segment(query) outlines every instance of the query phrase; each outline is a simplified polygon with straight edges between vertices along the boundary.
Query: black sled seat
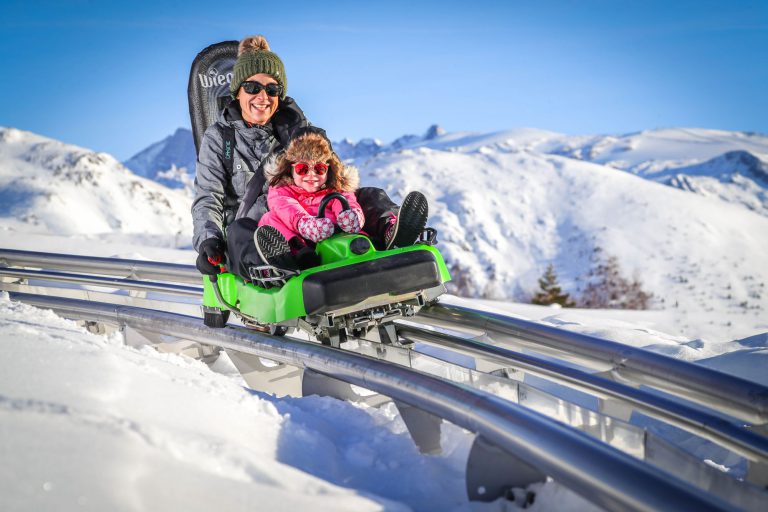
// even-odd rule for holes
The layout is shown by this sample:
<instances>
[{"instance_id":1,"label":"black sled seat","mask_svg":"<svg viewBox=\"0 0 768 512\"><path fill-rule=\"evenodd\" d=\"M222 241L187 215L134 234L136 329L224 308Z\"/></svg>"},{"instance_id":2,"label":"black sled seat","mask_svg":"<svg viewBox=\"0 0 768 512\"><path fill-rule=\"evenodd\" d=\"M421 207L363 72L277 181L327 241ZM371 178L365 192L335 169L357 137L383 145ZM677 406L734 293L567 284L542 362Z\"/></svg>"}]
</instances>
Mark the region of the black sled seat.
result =
<instances>
[{"instance_id":1,"label":"black sled seat","mask_svg":"<svg viewBox=\"0 0 768 512\"><path fill-rule=\"evenodd\" d=\"M432 252L420 250L397 254L386 257L310 274L304 279L302 288L305 310L308 315L316 315L349 307L362 302L371 297L387 294L394 296L430 289L442 284L439 268Z\"/></svg>"},{"instance_id":2,"label":"black sled seat","mask_svg":"<svg viewBox=\"0 0 768 512\"><path fill-rule=\"evenodd\" d=\"M215 122L220 112L230 101L230 83L234 65L237 58L239 41L224 41L207 47L197 55L191 66L187 91L191 123L196 152L198 154L204 131Z\"/></svg>"}]
</instances>

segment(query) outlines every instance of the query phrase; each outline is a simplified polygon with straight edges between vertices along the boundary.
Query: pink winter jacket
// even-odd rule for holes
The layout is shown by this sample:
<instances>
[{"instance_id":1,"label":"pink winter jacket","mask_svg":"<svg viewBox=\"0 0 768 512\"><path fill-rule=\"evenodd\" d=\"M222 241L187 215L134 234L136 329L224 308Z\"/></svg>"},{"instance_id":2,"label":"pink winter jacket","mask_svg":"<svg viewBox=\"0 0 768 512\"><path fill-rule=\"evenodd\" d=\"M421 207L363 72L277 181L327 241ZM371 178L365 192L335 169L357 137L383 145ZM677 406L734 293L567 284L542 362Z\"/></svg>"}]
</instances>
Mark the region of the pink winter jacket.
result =
<instances>
[{"instance_id":1,"label":"pink winter jacket","mask_svg":"<svg viewBox=\"0 0 768 512\"><path fill-rule=\"evenodd\" d=\"M299 220L306 215L317 216L319 204L324 196L335 190L324 189L316 192L308 192L293 184L270 187L267 199L270 212L279 218L281 222L295 230ZM363 211L352 192L339 192L348 200L350 209L356 212L362 227L364 220ZM332 200L325 208L325 217L329 218L336 224L337 215L342 211L341 201Z\"/></svg>"}]
</instances>

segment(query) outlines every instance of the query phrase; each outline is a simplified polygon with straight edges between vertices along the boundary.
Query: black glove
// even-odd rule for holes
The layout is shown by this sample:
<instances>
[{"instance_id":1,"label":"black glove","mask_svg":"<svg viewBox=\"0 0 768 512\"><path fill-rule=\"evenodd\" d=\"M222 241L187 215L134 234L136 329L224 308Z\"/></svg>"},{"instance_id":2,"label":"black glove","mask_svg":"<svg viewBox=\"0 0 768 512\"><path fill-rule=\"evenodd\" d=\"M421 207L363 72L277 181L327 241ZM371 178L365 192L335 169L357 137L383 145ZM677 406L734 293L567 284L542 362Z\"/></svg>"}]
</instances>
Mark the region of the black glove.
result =
<instances>
[{"instance_id":1,"label":"black glove","mask_svg":"<svg viewBox=\"0 0 768 512\"><path fill-rule=\"evenodd\" d=\"M196 267L201 274L210 275L218 275L221 271L218 264L223 263L224 255L224 244L219 238L210 238L203 241L199 248L199 253L196 262Z\"/></svg>"}]
</instances>

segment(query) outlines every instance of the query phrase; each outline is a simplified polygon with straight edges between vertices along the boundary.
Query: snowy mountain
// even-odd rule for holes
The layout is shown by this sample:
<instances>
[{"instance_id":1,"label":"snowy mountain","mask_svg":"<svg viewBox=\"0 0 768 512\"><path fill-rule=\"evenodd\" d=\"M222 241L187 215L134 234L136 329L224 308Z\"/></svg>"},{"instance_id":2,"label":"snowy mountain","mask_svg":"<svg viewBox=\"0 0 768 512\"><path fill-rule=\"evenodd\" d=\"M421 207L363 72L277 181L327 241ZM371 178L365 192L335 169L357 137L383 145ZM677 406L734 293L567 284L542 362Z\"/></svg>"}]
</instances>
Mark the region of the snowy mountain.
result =
<instances>
[{"instance_id":1,"label":"snowy mountain","mask_svg":"<svg viewBox=\"0 0 768 512\"><path fill-rule=\"evenodd\" d=\"M768 136L752 133L696 129L664 129L648 131L617 137L574 138L564 141L555 138L547 143L538 145L537 150L589 161L619 169L684 190L707 196L715 196L729 202L740 204L763 215L768 215L768 201L765 196L768 185Z\"/></svg>"},{"instance_id":2,"label":"snowy mountain","mask_svg":"<svg viewBox=\"0 0 768 512\"><path fill-rule=\"evenodd\" d=\"M191 130L178 128L175 133L139 152L124 163L126 167L138 175L146 178L155 180L171 188L190 188L193 180L196 158L194 143Z\"/></svg>"},{"instance_id":3,"label":"snowy mountain","mask_svg":"<svg viewBox=\"0 0 768 512\"><path fill-rule=\"evenodd\" d=\"M28 233L32 232L65 235L101 235L115 233L160 236L187 244L191 238L190 199L181 192L171 190L153 181L138 177L108 154L94 152L12 128L0 128L0 224L5 231Z\"/></svg>"},{"instance_id":4,"label":"snowy mountain","mask_svg":"<svg viewBox=\"0 0 768 512\"><path fill-rule=\"evenodd\" d=\"M385 151L395 151L412 146L431 141L436 138L445 134L445 130L437 125L431 125L423 136L413 135L404 135L396 139L391 143L387 145L383 144L377 139L365 138L356 143L347 138L333 144L334 149L342 160L350 160L368 158Z\"/></svg>"},{"instance_id":5,"label":"snowy mountain","mask_svg":"<svg viewBox=\"0 0 768 512\"><path fill-rule=\"evenodd\" d=\"M489 134L459 132L447 133L435 124L422 135L405 135L388 144L368 138L355 143L347 138L333 145L342 158L360 167L362 184L382 186L398 199L414 188L426 193L432 204L431 224L440 231L441 248L455 271L454 292L467 296L527 301L538 290L538 280L551 262L565 290L578 300L584 297L600 270L617 261L621 277L651 295L650 308L672 308L679 312L681 330L689 332L700 315L714 332L740 335L768 327L760 318L768 306L764 287L768 277L758 259L768 245L768 173L768 137L758 134L698 129L660 129L619 136L570 136L542 130L519 129ZM722 312L721 316L704 315L715 310ZM733 327L745 325L745 332Z\"/></svg>"},{"instance_id":6,"label":"snowy mountain","mask_svg":"<svg viewBox=\"0 0 768 512\"><path fill-rule=\"evenodd\" d=\"M179 127L175 133L158 142L151 145L124 162L124 165L138 175L146 178L153 179L171 188L187 187L193 180L196 160L196 156L192 131ZM432 125L423 136L405 134L386 146L376 139L363 139L357 142L345 139L334 144L334 148L342 159L366 158L383 151L397 150L423 141L427 141L444 134L444 130L436 125Z\"/></svg>"},{"instance_id":7,"label":"snowy mountain","mask_svg":"<svg viewBox=\"0 0 768 512\"><path fill-rule=\"evenodd\" d=\"M645 173L645 176L661 183L702 195L717 197L728 202L740 204L757 213L768 216L768 159L763 160L745 150L735 150L720 155L704 162L679 168L669 168L651 173Z\"/></svg>"},{"instance_id":8,"label":"snowy mountain","mask_svg":"<svg viewBox=\"0 0 768 512\"><path fill-rule=\"evenodd\" d=\"M344 139L333 144L334 149L342 160L347 160L370 157L382 151L385 146L377 139L366 138L356 142L349 139Z\"/></svg>"},{"instance_id":9,"label":"snowy mountain","mask_svg":"<svg viewBox=\"0 0 768 512\"><path fill-rule=\"evenodd\" d=\"M768 305L764 287L768 279L768 269L760 262L768 247L768 219L745 208L711 197L691 194L597 164L495 144L478 146L468 150L434 149L424 145L394 153L382 153L359 164L363 183L381 186L400 199L407 190L422 190L430 200L430 223L440 231L441 249L451 265L462 295L527 301L548 264L553 263L564 289L577 297L585 290L597 266L616 256L626 279L639 281L654 296L653 307L703 311L738 312L739 321L758 321Z\"/></svg>"},{"instance_id":10,"label":"snowy mountain","mask_svg":"<svg viewBox=\"0 0 768 512\"><path fill-rule=\"evenodd\" d=\"M667 128L622 135L568 137L558 135L536 144L535 149L541 152L556 153L621 169L637 174L700 163L730 151L741 150L765 156L768 145L768 136L749 132L737 132L692 128Z\"/></svg>"},{"instance_id":11,"label":"snowy mountain","mask_svg":"<svg viewBox=\"0 0 768 512\"><path fill-rule=\"evenodd\" d=\"M431 125L423 135L403 135L386 145L377 139L366 138L356 142L346 138L333 144L342 160L360 162L379 154L423 147L447 151L470 152L484 146L523 150L546 154L553 154L591 162L621 170L683 190L739 204L768 217L768 172L768 136L755 133L683 128L649 130L633 134L598 136L571 136L542 130L520 129L489 134L459 133L448 134L439 125ZM172 188L183 188L191 194L196 159L191 130L179 128L174 134L140 152L123 164L138 175L152 179Z\"/></svg>"},{"instance_id":12,"label":"snowy mountain","mask_svg":"<svg viewBox=\"0 0 768 512\"><path fill-rule=\"evenodd\" d=\"M726 201L739 204L764 215L768 215L768 201L765 196L768 185L768 136L751 133L696 129L660 129L619 136L570 136L541 130L521 129L488 134L460 133L447 134L435 124L422 136L406 135L385 146L377 140L365 139L355 144L347 139L333 145L343 159L358 162L382 153L422 147L439 150L471 153L481 147L515 150L564 156L572 159L586 161L621 170L677 188L702 195L716 196Z\"/></svg>"}]
</instances>

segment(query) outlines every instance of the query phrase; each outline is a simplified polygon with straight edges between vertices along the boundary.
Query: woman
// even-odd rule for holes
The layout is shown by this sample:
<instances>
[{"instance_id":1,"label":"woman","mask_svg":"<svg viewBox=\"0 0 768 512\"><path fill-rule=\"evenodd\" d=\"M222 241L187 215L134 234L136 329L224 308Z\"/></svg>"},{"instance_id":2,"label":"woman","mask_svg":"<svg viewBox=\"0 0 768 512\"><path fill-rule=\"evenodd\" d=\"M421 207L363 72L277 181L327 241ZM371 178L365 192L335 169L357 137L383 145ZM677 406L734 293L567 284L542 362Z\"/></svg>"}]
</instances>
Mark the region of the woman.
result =
<instances>
[{"instance_id":1,"label":"woman","mask_svg":"<svg viewBox=\"0 0 768 512\"><path fill-rule=\"evenodd\" d=\"M194 230L193 245L198 252L196 266L203 275L219 273L218 263L223 262L225 251L229 257L230 270L244 277L249 276L249 267L263 265L252 239L259 219L266 211L266 191L263 167L270 158L282 152L295 137L307 133L318 133L328 140L324 130L312 126L294 100L286 95L287 79L283 62L270 48L264 36L252 36L241 40L230 86L232 101L221 112L217 121L206 130L199 150L195 180L196 194L192 207ZM362 188L355 193L364 213L367 230L375 244L382 248L412 244L411 234L423 229L426 219L426 204L403 205L402 210L414 210L415 214L395 216L398 208L380 188Z\"/></svg>"}]
</instances>

